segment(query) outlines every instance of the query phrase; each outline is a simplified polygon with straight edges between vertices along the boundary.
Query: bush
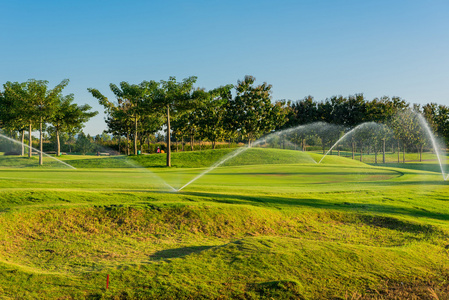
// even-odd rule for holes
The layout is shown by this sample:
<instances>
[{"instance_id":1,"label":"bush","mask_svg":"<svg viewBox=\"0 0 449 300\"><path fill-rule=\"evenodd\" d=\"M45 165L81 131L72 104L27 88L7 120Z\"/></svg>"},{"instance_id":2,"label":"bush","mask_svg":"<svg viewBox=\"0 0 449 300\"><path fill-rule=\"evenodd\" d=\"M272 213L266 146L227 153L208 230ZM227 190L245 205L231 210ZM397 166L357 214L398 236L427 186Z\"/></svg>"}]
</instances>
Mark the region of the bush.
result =
<instances>
[{"instance_id":1,"label":"bush","mask_svg":"<svg viewBox=\"0 0 449 300\"><path fill-rule=\"evenodd\" d=\"M5 154L3 155L13 155L20 156L21 154L20 152L16 151L8 151L3 153Z\"/></svg>"}]
</instances>

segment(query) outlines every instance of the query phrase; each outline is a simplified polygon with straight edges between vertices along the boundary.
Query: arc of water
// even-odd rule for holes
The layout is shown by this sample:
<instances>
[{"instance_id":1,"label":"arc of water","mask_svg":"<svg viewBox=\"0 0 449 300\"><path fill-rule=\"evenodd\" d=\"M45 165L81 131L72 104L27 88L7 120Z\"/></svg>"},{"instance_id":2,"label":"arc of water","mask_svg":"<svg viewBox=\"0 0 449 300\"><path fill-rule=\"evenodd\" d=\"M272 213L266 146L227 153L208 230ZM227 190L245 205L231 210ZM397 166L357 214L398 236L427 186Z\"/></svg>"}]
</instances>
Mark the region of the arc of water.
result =
<instances>
[{"instance_id":1,"label":"arc of water","mask_svg":"<svg viewBox=\"0 0 449 300\"><path fill-rule=\"evenodd\" d=\"M184 188L200 178L216 168L223 164L230 159L242 153L250 148L251 147L246 146L244 147L238 148L237 150L232 152L227 155L221 160L210 167L195 177L183 186L177 190L175 191L180 191Z\"/></svg>"},{"instance_id":2,"label":"arc of water","mask_svg":"<svg viewBox=\"0 0 449 300\"><path fill-rule=\"evenodd\" d=\"M337 141L325 154L320 160L318 163L319 165L323 159L327 156L330 151L332 151L335 146L347 136L363 125L365 124L360 124L362 125L359 125L354 128L345 134L339 139Z\"/></svg>"},{"instance_id":3,"label":"arc of water","mask_svg":"<svg viewBox=\"0 0 449 300\"><path fill-rule=\"evenodd\" d=\"M233 158L244 152L249 149L251 148L247 146L244 147L241 147L225 156L225 157L216 163L211 166L207 169L195 177L176 191L180 191L203 176L210 172L232 158ZM300 129L300 128L308 126L309 125L301 125L296 127L287 129L279 132L275 132L270 134L267 136L256 141L252 144L253 147L258 145L272 137L276 135L284 134L292 132L292 131ZM317 163L314 161L313 159L314 163Z\"/></svg>"},{"instance_id":4,"label":"arc of water","mask_svg":"<svg viewBox=\"0 0 449 300\"><path fill-rule=\"evenodd\" d=\"M0 137L4 138L15 143L26 147L31 151L35 151L39 153L41 153L47 157L48 157L59 162L60 163L70 168L75 169L77 169L76 168L67 163L60 160L56 158L38 150L23 143L15 140L2 134L0 134Z\"/></svg>"},{"instance_id":5,"label":"arc of water","mask_svg":"<svg viewBox=\"0 0 449 300\"><path fill-rule=\"evenodd\" d=\"M441 158L440 157L439 150L437 143L431 130L430 127L424 118L420 113L417 113L418 117L419 120L421 124L425 129L427 133L430 138L438 160L442 176L444 181L447 181L448 177L449 179L449 174L445 174Z\"/></svg>"},{"instance_id":6,"label":"arc of water","mask_svg":"<svg viewBox=\"0 0 449 300\"><path fill-rule=\"evenodd\" d=\"M332 151L335 146L341 141L353 132L361 128L369 125L373 125L378 126L378 124L374 122L366 122L368 123L364 123L360 124L349 131L345 134L339 139L337 141L325 154L318 163L319 165L323 159L327 156L330 151Z\"/></svg>"},{"instance_id":7,"label":"arc of water","mask_svg":"<svg viewBox=\"0 0 449 300\"><path fill-rule=\"evenodd\" d=\"M149 170L146 168L139 165L130 159L129 159L125 157L124 163L132 167L143 171L150 174L154 178L167 187L173 192L176 192L177 190L163 179L150 170Z\"/></svg>"}]
</instances>

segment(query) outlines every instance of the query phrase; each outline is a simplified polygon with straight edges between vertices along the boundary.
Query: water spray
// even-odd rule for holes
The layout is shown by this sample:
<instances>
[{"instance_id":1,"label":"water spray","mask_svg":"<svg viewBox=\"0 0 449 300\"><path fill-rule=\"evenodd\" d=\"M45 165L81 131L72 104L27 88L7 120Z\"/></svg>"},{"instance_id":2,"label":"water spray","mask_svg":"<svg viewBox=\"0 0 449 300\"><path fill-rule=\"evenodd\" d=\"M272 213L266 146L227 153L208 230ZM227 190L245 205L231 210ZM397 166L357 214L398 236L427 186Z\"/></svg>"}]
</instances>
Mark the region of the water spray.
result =
<instances>
[{"instance_id":1,"label":"water spray","mask_svg":"<svg viewBox=\"0 0 449 300\"><path fill-rule=\"evenodd\" d=\"M4 138L15 143L28 148L31 152L35 151L39 153L41 153L47 157L57 161L57 162L61 163L66 166L73 169L77 169L76 168L67 163L60 160L56 158L38 150L23 143L15 140L2 134L0 134L0 137Z\"/></svg>"},{"instance_id":2,"label":"water spray","mask_svg":"<svg viewBox=\"0 0 449 300\"><path fill-rule=\"evenodd\" d=\"M419 121L426 131L428 135L431 140L435 153L437 157L441 172L444 182L445 180L446 182L449 177L449 173L446 177L444 170L442 161L440 157L440 154L438 150L439 148L437 144L436 140L431 130L430 131L430 127L424 118L420 113L415 112L418 116Z\"/></svg>"}]
</instances>

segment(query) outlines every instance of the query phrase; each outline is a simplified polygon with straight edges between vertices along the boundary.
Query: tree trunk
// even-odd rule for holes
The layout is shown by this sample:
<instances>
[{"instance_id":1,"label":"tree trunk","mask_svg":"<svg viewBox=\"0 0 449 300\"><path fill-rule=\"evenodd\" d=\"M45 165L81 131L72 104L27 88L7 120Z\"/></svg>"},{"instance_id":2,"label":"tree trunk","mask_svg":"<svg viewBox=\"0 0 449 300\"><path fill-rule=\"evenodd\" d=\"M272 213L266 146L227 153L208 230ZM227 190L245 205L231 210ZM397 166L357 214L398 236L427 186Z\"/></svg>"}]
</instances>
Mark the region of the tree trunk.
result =
<instances>
[{"instance_id":1,"label":"tree trunk","mask_svg":"<svg viewBox=\"0 0 449 300\"><path fill-rule=\"evenodd\" d=\"M42 125L43 121L41 116L39 127L39 145L40 149L39 158L39 165L43 165L43 127L42 129L43 123Z\"/></svg>"},{"instance_id":2,"label":"tree trunk","mask_svg":"<svg viewBox=\"0 0 449 300\"><path fill-rule=\"evenodd\" d=\"M25 130L22 129L21 132L21 156L24 156L25 154L25 146L24 142L25 140L24 136L25 134Z\"/></svg>"},{"instance_id":3,"label":"tree trunk","mask_svg":"<svg viewBox=\"0 0 449 300\"><path fill-rule=\"evenodd\" d=\"M215 150L216 141L214 139L212 142L212 149Z\"/></svg>"},{"instance_id":4,"label":"tree trunk","mask_svg":"<svg viewBox=\"0 0 449 300\"><path fill-rule=\"evenodd\" d=\"M423 145L421 145L419 151L420 158L420 162L422 162L422 157Z\"/></svg>"},{"instance_id":5,"label":"tree trunk","mask_svg":"<svg viewBox=\"0 0 449 300\"><path fill-rule=\"evenodd\" d=\"M121 135L119 135L118 140L118 150L120 156L121 153Z\"/></svg>"},{"instance_id":6,"label":"tree trunk","mask_svg":"<svg viewBox=\"0 0 449 300\"><path fill-rule=\"evenodd\" d=\"M181 148L182 152L184 152L184 136L182 136L181 139L181 145L182 143Z\"/></svg>"},{"instance_id":7,"label":"tree trunk","mask_svg":"<svg viewBox=\"0 0 449 300\"><path fill-rule=\"evenodd\" d=\"M405 144L403 144L403 163L405 163L405 152L406 148Z\"/></svg>"},{"instance_id":8,"label":"tree trunk","mask_svg":"<svg viewBox=\"0 0 449 300\"><path fill-rule=\"evenodd\" d=\"M375 164L377 164L377 154L378 156L377 146L374 147L375 157Z\"/></svg>"},{"instance_id":9,"label":"tree trunk","mask_svg":"<svg viewBox=\"0 0 449 300\"><path fill-rule=\"evenodd\" d=\"M147 152L150 153L150 136L151 135L147 134Z\"/></svg>"},{"instance_id":10,"label":"tree trunk","mask_svg":"<svg viewBox=\"0 0 449 300\"><path fill-rule=\"evenodd\" d=\"M171 167L171 147L170 128L170 108L168 104L167 106L167 135L166 139L167 141L167 145L166 154L167 152L166 165L167 167Z\"/></svg>"},{"instance_id":11,"label":"tree trunk","mask_svg":"<svg viewBox=\"0 0 449 300\"><path fill-rule=\"evenodd\" d=\"M194 141L193 134L191 134L190 139L190 147L192 152L194 149L194 145L193 147Z\"/></svg>"},{"instance_id":12,"label":"tree trunk","mask_svg":"<svg viewBox=\"0 0 449 300\"><path fill-rule=\"evenodd\" d=\"M362 162L363 152L363 144L361 144L360 147L360 162Z\"/></svg>"},{"instance_id":13,"label":"tree trunk","mask_svg":"<svg viewBox=\"0 0 449 300\"><path fill-rule=\"evenodd\" d=\"M354 154L355 150L355 146L353 141L352 144L352 158L354 161L355 157L355 152Z\"/></svg>"},{"instance_id":14,"label":"tree trunk","mask_svg":"<svg viewBox=\"0 0 449 300\"><path fill-rule=\"evenodd\" d=\"M56 136L57 148L57 152L56 154L58 158L60 155L60 142L59 131L57 128L56 132Z\"/></svg>"},{"instance_id":15,"label":"tree trunk","mask_svg":"<svg viewBox=\"0 0 449 300\"><path fill-rule=\"evenodd\" d=\"M385 144L386 142L384 138L383 140L383 144L382 148L383 154L383 164L385 164Z\"/></svg>"},{"instance_id":16,"label":"tree trunk","mask_svg":"<svg viewBox=\"0 0 449 300\"><path fill-rule=\"evenodd\" d=\"M397 163L400 163L400 143L398 140L398 146L397 144L398 148L397 159Z\"/></svg>"},{"instance_id":17,"label":"tree trunk","mask_svg":"<svg viewBox=\"0 0 449 300\"><path fill-rule=\"evenodd\" d=\"M143 136L142 134L139 138L139 144L141 153L143 153L143 149L144 141Z\"/></svg>"},{"instance_id":18,"label":"tree trunk","mask_svg":"<svg viewBox=\"0 0 449 300\"><path fill-rule=\"evenodd\" d=\"M129 132L127 132L126 139L126 155L129 156L130 154L129 139Z\"/></svg>"},{"instance_id":19,"label":"tree trunk","mask_svg":"<svg viewBox=\"0 0 449 300\"><path fill-rule=\"evenodd\" d=\"M29 126L29 150L28 157L31 158L32 156L32 124L30 121Z\"/></svg>"},{"instance_id":20,"label":"tree trunk","mask_svg":"<svg viewBox=\"0 0 449 300\"><path fill-rule=\"evenodd\" d=\"M134 155L137 155L137 142L138 138L137 134L138 130L138 119L136 114L135 118L135 122L134 135Z\"/></svg>"}]
</instances>

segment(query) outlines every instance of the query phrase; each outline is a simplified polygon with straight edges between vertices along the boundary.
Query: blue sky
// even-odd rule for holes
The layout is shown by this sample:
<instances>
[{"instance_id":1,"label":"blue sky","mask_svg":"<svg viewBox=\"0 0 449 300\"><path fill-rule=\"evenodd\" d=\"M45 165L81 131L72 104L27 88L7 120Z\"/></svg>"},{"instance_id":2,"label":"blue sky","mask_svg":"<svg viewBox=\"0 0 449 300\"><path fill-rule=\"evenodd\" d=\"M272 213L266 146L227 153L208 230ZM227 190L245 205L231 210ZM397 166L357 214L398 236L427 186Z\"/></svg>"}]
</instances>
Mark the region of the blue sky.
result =
<instances>
[{"instance_id":1,"label":"blue sky","mask_svg":"<svg viewBox=\"0 0 449 300\"><path fill-rule=\"evenodd\" d=\"M259 83L267 82L273 85L273 100L286 99L297 100L311 95L320 100L336 95L363 93L368 99L384 96L399 96L412 103L434 102L449 105L449 1L361 1L298 1L279 0L275 1L177 1L117 1L113 0L69 1L21 1L5 0L1 2L0 35L0 84L10 81L25 81L31 78L49 80L51 88L65 78L70 78L70 83L63 93L74 93L77 103L90 105L101 113L86 125L85 132L95 135L105 130L103 109L87 91L87 87L94 87L113 99L108 84L123 81L138 83L144 80L165 80L174 75L180 80L193 75L198 77L197 86L209 89L230 83L234 84L246 75L254 75Z\"/></svg>"}]
</instances>

